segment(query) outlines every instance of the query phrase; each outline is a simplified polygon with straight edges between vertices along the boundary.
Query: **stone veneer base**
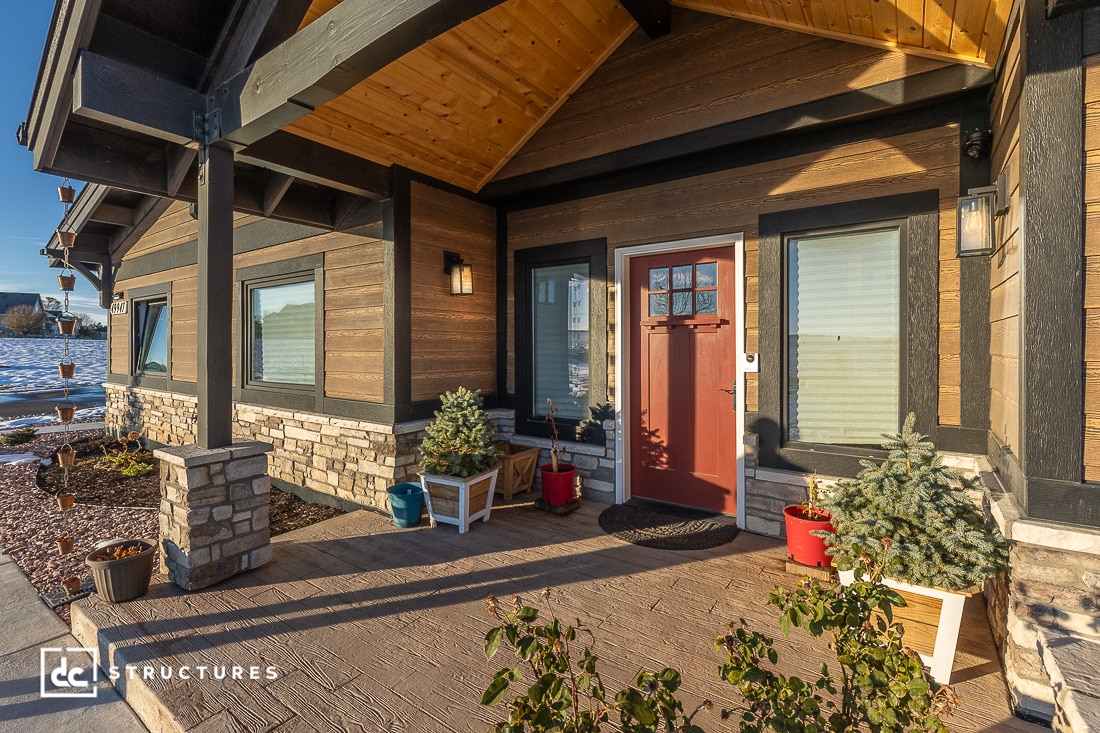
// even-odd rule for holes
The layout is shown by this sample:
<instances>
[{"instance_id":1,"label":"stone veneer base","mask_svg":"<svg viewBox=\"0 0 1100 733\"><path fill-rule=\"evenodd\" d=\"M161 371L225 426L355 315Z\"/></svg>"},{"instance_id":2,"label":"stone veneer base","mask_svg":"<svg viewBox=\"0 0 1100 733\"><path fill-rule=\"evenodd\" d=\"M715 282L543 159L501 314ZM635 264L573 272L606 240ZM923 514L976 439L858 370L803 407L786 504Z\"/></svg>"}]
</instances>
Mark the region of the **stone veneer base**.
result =
<instances>
[{"instance_id":1,"label":"stone veneer base","mask_svg":"<svg viewBox=\"0 0 1100 733\"><path fill-rule=\"evenodd\" d=\"M267 453L273 448L269 443L247 442L224 448L209 449L188 445L156 450L153 455L160 460L161 492L160 528L163 564L171 581L187 591L203 588L264 564L272 558L269 522L270 480L267 474Z\"/></svg>"}]
</instances>

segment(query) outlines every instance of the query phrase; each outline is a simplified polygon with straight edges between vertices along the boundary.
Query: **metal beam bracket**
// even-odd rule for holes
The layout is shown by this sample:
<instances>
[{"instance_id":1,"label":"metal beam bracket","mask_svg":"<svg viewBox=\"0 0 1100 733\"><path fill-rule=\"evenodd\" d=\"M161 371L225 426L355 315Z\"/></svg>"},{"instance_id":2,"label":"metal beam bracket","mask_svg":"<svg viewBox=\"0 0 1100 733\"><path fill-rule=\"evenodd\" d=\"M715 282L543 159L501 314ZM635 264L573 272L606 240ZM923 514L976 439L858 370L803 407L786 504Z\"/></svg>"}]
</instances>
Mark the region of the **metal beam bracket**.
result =
<instances>
[{"instance_id":1,"label":"metal beam bracket","mask_svg":"<svg viewBox=\"0 0 1100 733\"><path fill-rule=\"evenodd\" d=\"M220 138L222 129L221 112L219 108L215 108L204 115L197 112L193 112L193 122L195 139L201 143L207 144Z\"/></svg>"}]
</instances>

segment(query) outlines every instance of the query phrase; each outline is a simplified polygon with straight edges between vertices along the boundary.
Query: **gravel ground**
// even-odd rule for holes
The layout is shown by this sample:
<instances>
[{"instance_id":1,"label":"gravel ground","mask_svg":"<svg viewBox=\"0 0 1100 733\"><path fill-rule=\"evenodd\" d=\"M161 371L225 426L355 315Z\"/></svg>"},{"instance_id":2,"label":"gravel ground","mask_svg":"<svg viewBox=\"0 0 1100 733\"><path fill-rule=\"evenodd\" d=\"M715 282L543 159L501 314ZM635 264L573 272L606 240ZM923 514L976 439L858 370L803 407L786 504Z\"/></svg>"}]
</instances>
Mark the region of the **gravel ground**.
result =
<instances>
[{"instance_id":1,"label":"gravel ground","mask_svg":"<svg viewBox=\"0 0 1100 733\"><path fill-rule=\"evenodd\" d=\"M35 487L36 466L17 466L0 464L0 546L15 562L39 592L59 588L62 578L73 576L84 578L90 576L90 571L84 564L84 559L96 542L117 538L156 538L158 531L158 509L124 509L112 507L97 507L78 504L64 517L52 497ZM47 459L65 441L63 435L46 435L19 446L0 446L0 454L31 453ZM75 552L62 556L57 553L56 538L69 534L75 538ZM69 624L68 605L58 608L58 615ZM92 431L72 434L78 438Z\"/></svg>"}]
</instances>

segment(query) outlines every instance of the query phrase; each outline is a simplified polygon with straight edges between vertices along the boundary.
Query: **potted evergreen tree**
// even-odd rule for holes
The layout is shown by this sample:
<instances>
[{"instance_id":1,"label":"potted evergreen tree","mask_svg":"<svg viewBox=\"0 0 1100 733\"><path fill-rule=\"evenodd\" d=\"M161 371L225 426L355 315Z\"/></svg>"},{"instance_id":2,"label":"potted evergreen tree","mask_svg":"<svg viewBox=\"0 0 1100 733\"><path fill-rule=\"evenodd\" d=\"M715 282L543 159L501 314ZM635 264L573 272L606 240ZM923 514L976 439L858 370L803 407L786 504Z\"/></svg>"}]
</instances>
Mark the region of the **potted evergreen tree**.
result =
<instances>
[{"instance_id":1,"label":"potted evergreen tree","mask_svg":"<svg viewBox=\"0 0 1100 733\"><path fill-rule=\"evenodd\" d=\"M442 406L426 429L427 434L420 446L421 479L430 520L433 527L439 522L458 525L460 533L465 533L471 521L480 518L487 522L490 514L499 467L500 450L493 444L494 431L488 416L483 410L480 393L460 386L456 391L444 393L441 398Z\"/></svg>"},{"instance_id":2,"label":"potted evergreen tree","mask_svg":"<svg viewBox=\"0 0 1100 733\"><path fill-rule=\"evenodd\" d=\"M1007 545L997 526L983 515L967 491L982 492L984 487L943 464L932 443L915 429L916 414L909 413L899 434L888 437L883 445L890 453L881 466L866 460L855 481L841 481L821 504L831 515L835 534L827 537L828 549L841 573L841 583L853 582L853 570L869 557L883 568L884 583L900 591L911 610L902 609L897 614L906 626L906 639L931 667L932 677L945 685L949 681L965 597L979 591L979 586L1002 570L1007 563ZM930 627L918 610L925 598L931 598L939 624Z\"/></svg>"}]
</instances>

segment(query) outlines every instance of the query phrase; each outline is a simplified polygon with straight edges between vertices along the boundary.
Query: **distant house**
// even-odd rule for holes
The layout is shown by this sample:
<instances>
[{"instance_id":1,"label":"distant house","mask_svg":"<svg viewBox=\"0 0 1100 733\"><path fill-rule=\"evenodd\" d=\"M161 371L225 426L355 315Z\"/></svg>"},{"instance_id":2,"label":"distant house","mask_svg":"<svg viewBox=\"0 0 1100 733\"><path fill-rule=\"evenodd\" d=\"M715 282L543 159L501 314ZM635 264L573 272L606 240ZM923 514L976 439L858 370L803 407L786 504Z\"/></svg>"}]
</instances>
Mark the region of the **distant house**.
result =
<instances>
[{"instance_id":1,"label":"distant house","mask_svg":"<svg viewBox=\"0 0 1100 733\"><path fill-rule=\"evenodd\" d=\"M35 293L24 293L0 292L0 319L11 308L16 306L27 305L32 306L36 313L41 313L45 310L39 294ZM12 331L0 324L0 335L7 336L17 335Z\"/></svg>"}]
</instances>

